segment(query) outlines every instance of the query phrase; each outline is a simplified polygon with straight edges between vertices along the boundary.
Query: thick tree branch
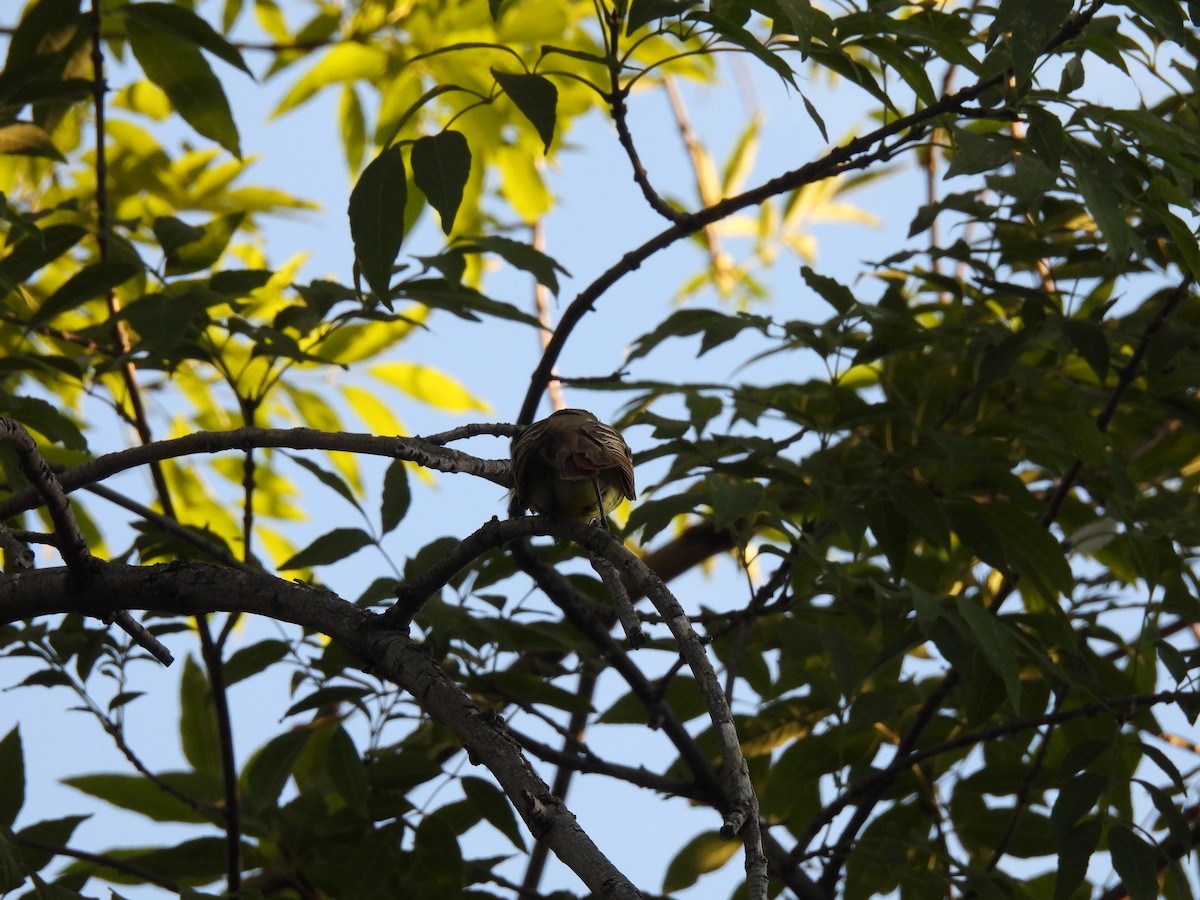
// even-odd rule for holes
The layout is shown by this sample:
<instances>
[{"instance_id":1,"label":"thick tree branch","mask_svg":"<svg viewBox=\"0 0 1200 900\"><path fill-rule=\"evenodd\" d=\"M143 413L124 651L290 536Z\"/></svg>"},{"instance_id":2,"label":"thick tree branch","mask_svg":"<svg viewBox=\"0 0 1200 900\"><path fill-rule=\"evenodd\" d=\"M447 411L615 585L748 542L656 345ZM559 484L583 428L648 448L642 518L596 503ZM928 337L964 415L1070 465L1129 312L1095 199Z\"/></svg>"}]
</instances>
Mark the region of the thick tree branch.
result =
<instances>
[{"instance_id":1,"label":"thick tree branch","mask_svg":"<svg viewBox=\"0 0 1200 900\"><path fill-rule=\"evenodd\" d=\"M20 573L0 581L0 621L8 622L70 612L103 618L120 608L151 609L196 617L219 611L261 615L328 635L361 661L366 668L406 689L434 719L456 734L474 763L487 765L535 837L548 843L557 855L599 897L629 900L642 896L593 843L566 808L532 770L517 745L494 716L486 715L437 665L422 646L383 626L379 617L332 594L262 574L202 563L180 562L141 568L97 561L87 592L79 592L65 569L46 569Z\"/></svg>"}]
</instances>

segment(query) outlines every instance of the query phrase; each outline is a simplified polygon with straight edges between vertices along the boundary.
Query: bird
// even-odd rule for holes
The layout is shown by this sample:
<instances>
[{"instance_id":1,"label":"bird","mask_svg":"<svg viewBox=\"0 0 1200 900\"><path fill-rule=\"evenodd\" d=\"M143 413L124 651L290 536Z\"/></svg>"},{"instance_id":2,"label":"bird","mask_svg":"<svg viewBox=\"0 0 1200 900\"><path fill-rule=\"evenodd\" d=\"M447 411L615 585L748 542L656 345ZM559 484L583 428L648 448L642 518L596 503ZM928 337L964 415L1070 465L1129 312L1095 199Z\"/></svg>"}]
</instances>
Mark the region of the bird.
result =
<instances>
[{"instance_id":1,"label":"bird","mask_svg":"<svg viewBox=\"0 0 1200 900\"><path fill-rule=\"evenodd\" d=\"M521 508L584 522L602 522L607 526L606 516L625 498L636 499L631 450L620 433L587 410L566 407L529 426L511 443L515 499Z\"/></svg>"}]
</instances>

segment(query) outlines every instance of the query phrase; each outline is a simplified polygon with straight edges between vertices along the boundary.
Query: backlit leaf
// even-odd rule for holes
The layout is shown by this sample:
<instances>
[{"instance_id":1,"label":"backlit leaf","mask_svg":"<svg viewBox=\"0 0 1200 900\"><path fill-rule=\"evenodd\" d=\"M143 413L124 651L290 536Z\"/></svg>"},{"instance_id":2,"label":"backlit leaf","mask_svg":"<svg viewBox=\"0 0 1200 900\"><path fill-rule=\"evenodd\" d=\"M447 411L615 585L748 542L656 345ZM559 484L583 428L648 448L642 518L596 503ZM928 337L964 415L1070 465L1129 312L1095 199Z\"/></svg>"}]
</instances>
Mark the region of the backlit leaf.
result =
<instances>
[{"instance_id":1,"label":"backlit leaf","mask_svg":"<svg viewBox=\"0 0 1200 900\"><path fill-rule=\"evenodd\" d=\"M384 149L364 170L351 193L348 212L351 232L358 264L371 290L380 297L388 297L392 269L404 238L404 212L407 194L407 174L399 146L392 146Z\"/></svg>"},{"instance_id":2,"label":"backlit leaf","mask_svg":"<svg viewBox=\"0 0 1200 900\"><path fill-rule=\"evenodd\" d=\"M470 172L471 154L466 138L458 131L446 130L438 134L418 139L412 149L410 161L412 166L414 183L425 195L429 203L440 214L442 231L448 236L451 232Z\"/></svg>"},{"instance_id":3,"label":"backlit leaf","mask_svg":"<svg viewBox=\"0 0 1200 900\"><path fill-rule=\"evenodd\" d=\"M502 89L522 114L534 127L543 143L544 151L548 152L556 128L558 91L554 84L542 76L534 74L516 74L503 72L492 68L492 74Z\"/></svg>"}]
</instances>

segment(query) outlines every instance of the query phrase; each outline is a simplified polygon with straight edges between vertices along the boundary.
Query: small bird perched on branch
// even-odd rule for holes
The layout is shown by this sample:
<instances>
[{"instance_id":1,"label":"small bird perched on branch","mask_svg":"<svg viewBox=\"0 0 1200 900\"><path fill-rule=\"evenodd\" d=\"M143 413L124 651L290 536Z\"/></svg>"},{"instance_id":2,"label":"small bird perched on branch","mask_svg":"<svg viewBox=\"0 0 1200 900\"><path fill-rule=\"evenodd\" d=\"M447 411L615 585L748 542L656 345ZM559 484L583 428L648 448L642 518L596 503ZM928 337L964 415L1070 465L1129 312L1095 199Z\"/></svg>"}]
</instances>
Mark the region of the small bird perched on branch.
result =
<instances>
[{"instance_id":1,"label":"small bird perched on branch","mask_svg":"<svg viewBox=\"0 0 1200 900\"><path fill-rule=\"evenodd\" d=\"M589 411L578 409L562 409L531 425L512 442L512 459L515 497L521 507L585 522L606 521L605 516L618 506L623 498L636 499L631 451L626 442L614 428L601 422Z\"/></svg>"}]
</instances>

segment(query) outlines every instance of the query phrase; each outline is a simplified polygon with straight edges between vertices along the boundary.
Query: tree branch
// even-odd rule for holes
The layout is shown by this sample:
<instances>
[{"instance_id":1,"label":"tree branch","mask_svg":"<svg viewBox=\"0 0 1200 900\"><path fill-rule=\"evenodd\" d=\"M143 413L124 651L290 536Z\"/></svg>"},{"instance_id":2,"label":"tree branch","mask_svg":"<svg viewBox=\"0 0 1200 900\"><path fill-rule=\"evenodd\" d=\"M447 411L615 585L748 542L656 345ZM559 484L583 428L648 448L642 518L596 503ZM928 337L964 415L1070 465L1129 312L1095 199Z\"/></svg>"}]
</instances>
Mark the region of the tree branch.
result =
<instances>
[{"instance_id":1,"label":"tree branch","mask_svg":"<svg viewBox=\"0 0 1200 900\"><path fill-rule=\"evenodd\" d=\"M285 429L242 428L226 432L201 432L117 451L59 473L58 481L67 492L104 480L118 473L157 461L191 455L257 448L285 448L299 450L336 450L408 460L436 471L473 474L506 488L511 486L509 460L485 460L417 438L393 437L347 433L329 433L305 428ZM0 501L0 521L42 504L36 491L24 491Z\"/></svg>"},{"instance_id":2,"label":"tree branch","mask_svg":"<svg viewBox=\"0 0 1200 900\"><path fill-rule=\"evenodd\" d=\"M642 896L621 872L601 853L568 810L533 771L513 739L493 717L486 714L441 670L422 646L383 626L380 617L332 594L259 573L240 571L206 563L182 562L143 567L97 562L87 592L76 591L66 569L24 571L0 581L0 620L7 622L71 612L103 618L120 608L152 609L196 617L219 611L262 615L328 635L375 673L394 682L418 700L431 717L456 734L472 761L488 767L536 838L547 842L558 856L598 897L631 900Z\"/></svg>"}]
</instances>

